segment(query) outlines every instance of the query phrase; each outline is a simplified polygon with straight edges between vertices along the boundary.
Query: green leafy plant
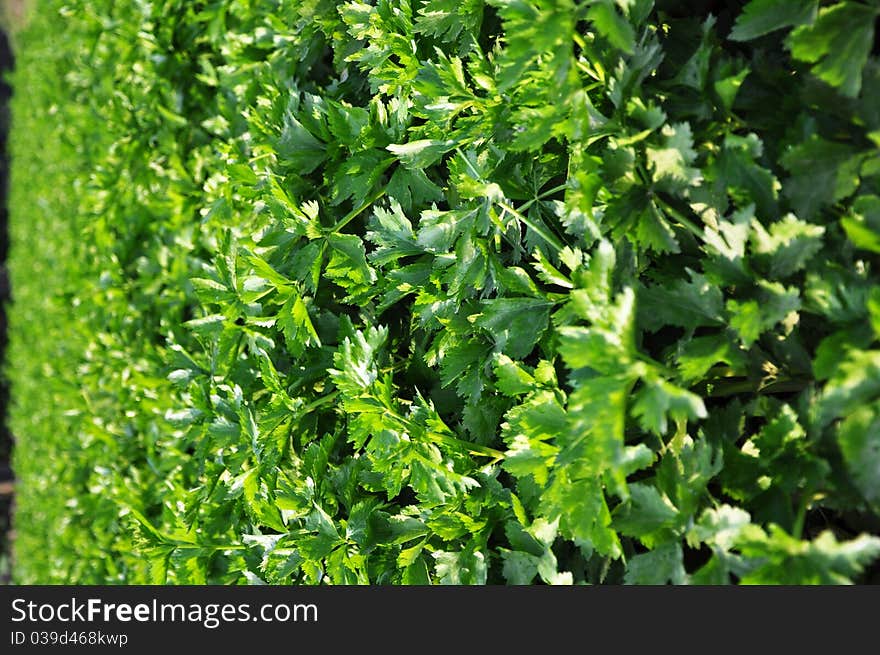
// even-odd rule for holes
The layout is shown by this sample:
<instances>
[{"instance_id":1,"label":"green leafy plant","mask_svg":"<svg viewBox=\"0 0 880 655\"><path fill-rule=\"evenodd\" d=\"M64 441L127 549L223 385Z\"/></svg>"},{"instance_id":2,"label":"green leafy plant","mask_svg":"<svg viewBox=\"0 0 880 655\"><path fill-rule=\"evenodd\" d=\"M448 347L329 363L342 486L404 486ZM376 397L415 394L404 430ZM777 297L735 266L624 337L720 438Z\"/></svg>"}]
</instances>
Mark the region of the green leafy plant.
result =
<instances>
[{"instance_id":1,"label":"green leafy plant","mask_svg":"<svg viewBox=\"0 0 880 655\"><path fill-rule=\"evenodd\" d=\"M120 3L42 2L21 42L15 136L12 342L6 371L13 378L20 492L16 577L29 582L353 584L840 583L865 581L880 552L880 277L880 62L875 44L880 2L754 0L737 4L633 0L428 0Z\"/></svg>"}]
</instances>

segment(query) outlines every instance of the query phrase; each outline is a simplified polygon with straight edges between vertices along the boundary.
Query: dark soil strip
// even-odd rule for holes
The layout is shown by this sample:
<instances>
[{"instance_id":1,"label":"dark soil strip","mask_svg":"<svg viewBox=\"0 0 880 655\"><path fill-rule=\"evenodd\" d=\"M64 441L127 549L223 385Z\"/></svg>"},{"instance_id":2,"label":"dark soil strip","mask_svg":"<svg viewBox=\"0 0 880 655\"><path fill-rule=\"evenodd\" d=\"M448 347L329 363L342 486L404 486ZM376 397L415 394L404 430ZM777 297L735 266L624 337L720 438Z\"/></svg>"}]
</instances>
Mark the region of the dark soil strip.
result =
<instances>
[{"instance_id":1,"label":"dark soil strip","mask_svg":"<svg viewBox=\"0 0 880 655\"><path fill-rule=\"evenodd\" d=\"M0 361L5 361L5 352L7 341L6 305L11 299L6 266L8 247L8 236L7 223L8 219L7 198L9 162L7 155L7 138L10 120L9 105L12 90L5 78L7 72L12 70L14 64L13 55L6 33L0 30ZM9 393L8 381L0 375L0 584L8 584L11 580L11 548L11 520L14 486L11 464L12 438L6 425L6 410Z\"/></svg>"}]
</instances>

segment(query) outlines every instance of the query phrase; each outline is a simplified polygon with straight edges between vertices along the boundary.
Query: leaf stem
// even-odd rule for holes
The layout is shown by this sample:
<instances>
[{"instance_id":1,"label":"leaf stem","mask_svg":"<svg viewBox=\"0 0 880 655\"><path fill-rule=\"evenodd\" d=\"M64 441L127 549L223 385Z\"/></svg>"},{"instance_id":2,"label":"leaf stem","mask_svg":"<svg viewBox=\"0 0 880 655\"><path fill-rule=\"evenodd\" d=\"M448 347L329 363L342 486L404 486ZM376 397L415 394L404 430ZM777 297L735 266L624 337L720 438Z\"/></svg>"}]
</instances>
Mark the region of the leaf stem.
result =
<instances>
[{"instance_id":1,"label":"leaf stem","mask_svg":"<svg viewBox=\"0 0 880 655\"><path fill-rule=\"evenodd\" d=\"M334 400L339 395L339 391L337 390L319 398L299 409L302 414L307 414L316 409Z\"/></svg>"},{"instance_id":2,"label":"leaf stem","mask_svg":"<svg viewBox=\"0 0 880 655\"><path fill-rule=\"evenodd\" d=\"M503 202L496 202L496 204L522 222L547 242L559 251L563 250L565 246L557 237L533 222L511 206Z\"/></svg>"},{"instance_id":3,"label":"leaf stem","mask_svg":"<svg viewBox=\"0 0 880 655\"><path fill-rule=\"evenodd\" d=\"M461 449L466 450L471 454L486 456L495 458L495 461L499 461L504 458L504 453L498 450L463 440L427 429L421 426L389 409L393 419L397 421L411 432L424 434L429 440L441 443Z\"/></svg>"},{"instance_id":4,"label":"leaf stem","mask_svg":"<svg viewBox=\"0 0 880 655\"><path fill-rule=\"evenodd\" d=\"M559 185L537 195L533 198L526 201L519 207L519 211L522 212L529 208L533 204L545 198L568 188L568 183L564 183Z\"/></svg>"},{"instance_id":5,"label":"leaf stem","mask_svg":"<svg viewBox=\"0 0 880 655\"><path fill-rule=\"evenodd\" d=\"M727 378L722 380L712 379L705 380L704 384L711 384L713 388L708 395L712 397L720 397L744 393L762 393L767 394L797 392L807 387L811 381L807 379L782 377L766 384L748 379L733 379Z\"/></svg>"},{"instance_id":6,"label":"leaf stem","mask_svg":"<svg viewBox=\"0 0 880 655\"><path fill-rule=\"evenodd\" d=\"M810 494L803 494L799 504L797 513L792 530L792 536L798 539L802 539L807 510L809 505L810 498Z\"/></svg>"},{"instance_id":7,"label":"leaf stem","mask_svg":"<svg viewBox=\"0 0 880 655\"><path fill-rule=\"evenodd\" d=\"M669 214L673 217L683 226L702 241L704 238L704 231L699 228L694 222L687 218L678 210L658 195L653 195L653 200L658 204Z\"/></svg>"},{"instance_id":8,"label":"leaf stem","mask_svg":"<svg viewBox=\"0 0 880 655\"><path fill-rule=\"evenodd\" d=\"M328 234L335 234L358 216L365 210L386 194L386 190L382 189L359 207L355 208L333 226L330 230Z\"/></svg>"}]
</instances>

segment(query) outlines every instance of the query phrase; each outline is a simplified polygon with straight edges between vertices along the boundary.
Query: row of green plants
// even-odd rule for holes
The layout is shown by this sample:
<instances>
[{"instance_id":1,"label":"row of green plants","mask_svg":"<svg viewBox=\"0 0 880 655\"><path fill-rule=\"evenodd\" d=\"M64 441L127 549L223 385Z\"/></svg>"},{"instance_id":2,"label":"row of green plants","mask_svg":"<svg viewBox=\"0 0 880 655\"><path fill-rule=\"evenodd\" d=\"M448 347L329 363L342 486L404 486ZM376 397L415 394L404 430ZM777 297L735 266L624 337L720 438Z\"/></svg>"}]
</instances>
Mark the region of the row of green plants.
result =
<instances>
[{"instance_id":1,"label":"row of green plants","mask_svg":"<svg viewBox=\"0 0 880 655\"><path fill-rule=\"evenodd\" d=\"M112 1L44 0L19 38L14 138L11 346L5 371L12 380L19 483L15 572L19 582L354 584L840 583L869 581L880 551L880 69L875 33L880 1L778 0L718 3L639 0Z\"/></svg>"}]
</instances>

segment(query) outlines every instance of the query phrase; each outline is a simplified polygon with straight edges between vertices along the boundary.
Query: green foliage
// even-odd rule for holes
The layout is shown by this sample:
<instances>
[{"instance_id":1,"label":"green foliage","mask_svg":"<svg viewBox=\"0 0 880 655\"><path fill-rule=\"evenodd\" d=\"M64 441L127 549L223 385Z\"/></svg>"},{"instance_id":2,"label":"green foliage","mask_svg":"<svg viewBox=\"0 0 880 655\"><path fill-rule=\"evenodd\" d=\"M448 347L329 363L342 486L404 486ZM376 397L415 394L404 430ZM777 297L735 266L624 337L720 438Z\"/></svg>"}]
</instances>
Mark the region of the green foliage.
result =
<instances>
[{"instance_id":1,"label":"green foliage","mask_svg":"<svg viewBox=\"0 0 880 655\"><path fill-rule=\"evenodd\" d=\"M447 0L135 2L46 0L20 37L13 150L11 346L6 370L13 382L19 499L15 575L20 582L353 584L840 583L865 581L880 552L876 528L880 506L880 62L873 39L880 2L751 0L710 15L704 3L640 0Z\"/></svg>"}]
</instances>

